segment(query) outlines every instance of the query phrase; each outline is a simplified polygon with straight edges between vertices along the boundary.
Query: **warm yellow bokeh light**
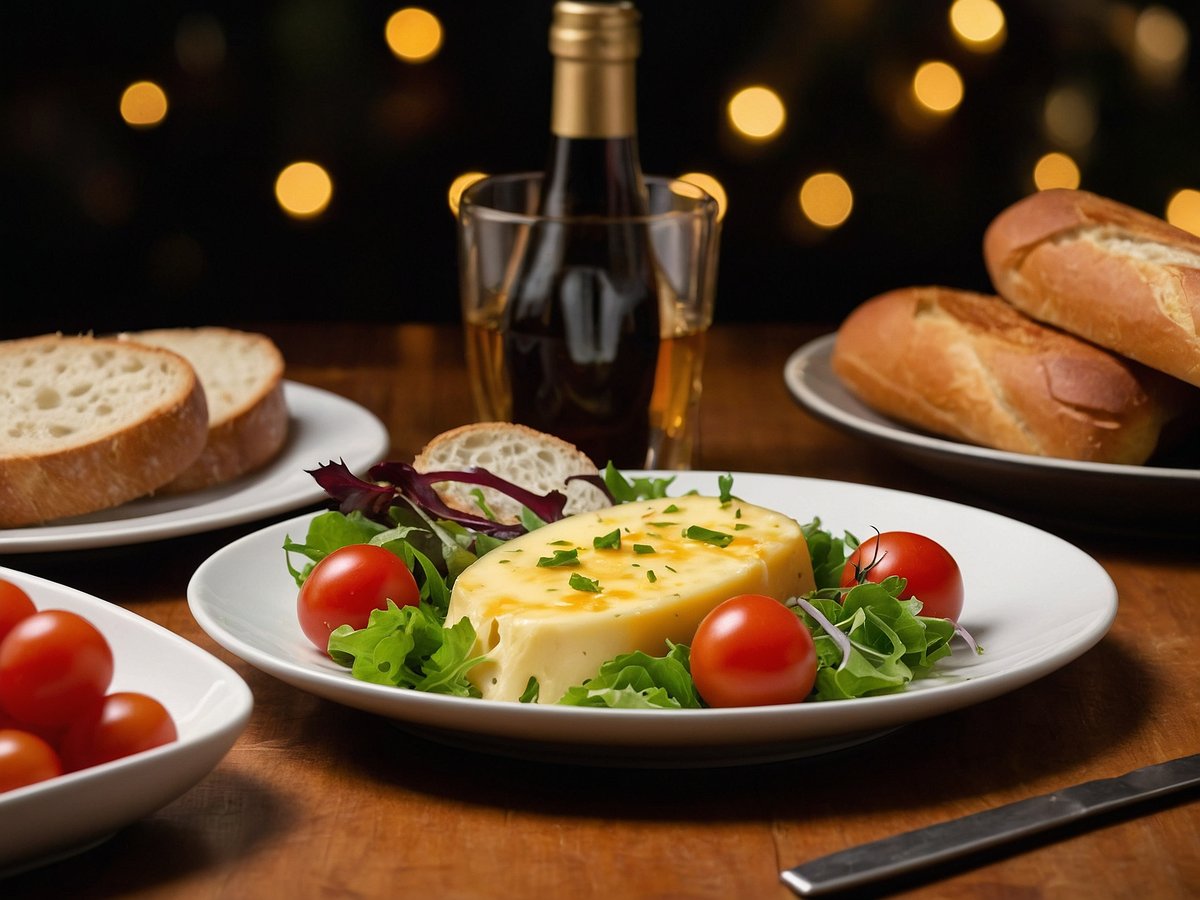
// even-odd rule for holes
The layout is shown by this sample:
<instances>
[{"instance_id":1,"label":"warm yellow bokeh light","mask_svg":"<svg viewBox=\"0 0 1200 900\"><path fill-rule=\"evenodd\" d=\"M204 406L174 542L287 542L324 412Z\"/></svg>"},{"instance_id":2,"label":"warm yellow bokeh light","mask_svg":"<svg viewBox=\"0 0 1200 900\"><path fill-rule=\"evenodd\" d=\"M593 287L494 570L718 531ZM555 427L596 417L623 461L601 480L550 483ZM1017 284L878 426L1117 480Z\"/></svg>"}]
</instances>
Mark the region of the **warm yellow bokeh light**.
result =
<instances>
[{"instance_id":1,"label":"warm yellow bokeh light","mask_svg":"<svg viewBox=\"0 0 1200 900\"><path fill-rule=\"evenodd\" d=\"M1084 147L1092 140L1097 126L1097 113L1094 99L1082 89L1069 85L1054 89L1047 96L1043 111L1043 116L1046 132L1052 141L1066 148L1077 149Z\"/></svg>"},{"instance_id":2,"label":"warm yellow bokeh light","mask_svg":"<svg viewBox=\"0 0 1200 900\"><path fill-rule=\"evenodd\" d=\"M962 102L964 91L962 78L954 67L944 61L928 61L919 66L913 78L912 85L913 94L921 105L928 110L938 113L948 113L957 108Z\"/></svg>"},{"instance_id":3,"label":"warm yellow bokeh light","mask_svg":"<svg viewBox=\"0 0 1200 900\"><path fill-rule=\"evenodd\" d=\"M694 185L707 193L717 202L718 207L717 220L724 219L728 203L727 194L723 186L714 176L700 172L690 172L679 176L679 180Z\"/></svg>"},{"instance_id":4,"label":"warm yellow bokeh light","mask_svg":"<svg viewBox=\"0 0 1200 900\"><path fill-rule=\"evenodd\" d=\"M766 140L778 134L786 121L786 111L783 101L776 92L765 86L751 86L738 91L730 100L727 108L729 120L736 131L745 137L757 140Z\"/></svg>"},{"instance_id":5,"label":"warm yellow bokeh light","mask_svg":"<svg viewBox=\"0 0 1200 900\"><path fill-rule=\"evenodd\" d=\"M300 161L289 165L282 170L275 183L276 199L285 213L294 218L305 219L316 217L324 211L331 201L333 190L332 180L324 168L314 162Z\"/></svg>"},{"instance_id":6,"label":"warm yellow bokeh light","mask_svg":"<svg viewBox=\"0 0 1200 900\"><path fill-rule=\"evenodd\" d=\"M437 54L441 46L443 38L443 28L437 17L428 11L417 7L408 7L397 11L390 16L385 27L385 39L393 54L404 61L414 63L427 61Z\"/></svg>"},{"instance_id":7,"label":"warm yellow bokeh light","mask_svg":"<svg viewBox=\"0 0 1200 900\"><path fill-rule=\"evenodd\" d=\"M1171 197L1167 205L1165 217L1172 225L1200 236L1200 190L1186 188L1178 191Z\"/></svg>"},{"instance_id":8,"label":"warm yellow bokeh light","mask_svg":"<svg viewBox=\"0 0 1200 900\"><path fill-rule=\"evenodd\" d=\"M1189 41L1187 26L1177 13L1163 6L1151 5L1144 9L1137 17L1134 32L1134 46L1136 54L1157 63L1174 64L1186 54Z\"/></svg>"},{"instance_id":9,"label":"warm yellow bokeh light","mask_svg":"<svg viewBox=\"0 0 1200 900\"><path fill-rule=\"evenodd\" d=\"M139 81L128 86L122 94L119 107L122 119L129 125L139 128L148 128L158 126L167 115L168 105L166 94L160 86L151 81Z\"/></svg>"},{"instance_id":10,"label":"warm yellow bokeh light","mask_svg":"<svg viewBox=\"0 0 1200 900\"><path fill-rule=\"evenodd\" d=\"M955 0L949 11L949 18L953 32L963 45L971 49L981 51L990 51L996 49L1004 41L1006 25L1004 13L995 0Z\"/></svg>"},{"instance_id":11,"label":"warm yellow bokeh light","mask_svg":"<svg viewBox=\"0 0 1200 900\"><path fill-rule=\"evenodd\" d=\"M461 197L464 192L475 183L487 177L485 173L472 171L459 175L452 181L448 191L448 204L453 215L458 216Z\"/></svg>"},{"instance_id":12,"label":"warm yellow bokeh light","mask_svg":"<svg viewBox=\"0 0 1200 900\"><path fill-rule=\"evenodd\" d=\"M1033 177L1034 183L1038 190L1044 190L1056 188L1076 189L1080 186L1081 174L1078 166L1070 156L1056 151L1043 155L1034 166Z\"/></svg>"},{"instance_id":13,"label":"warm yellow bokeh light","mask_svg":"<svg viewBox=\"0 0 1200 900\"><path fill-rule=\"evenodd\" d=\"M822 172L813 175L806 179L799 192L799 203L802 211L809 221L822 228L831 229L840 226L849 217L853 204L853 193L847 181L838 174L831 172Z\"/></svg>"}]
</instances>

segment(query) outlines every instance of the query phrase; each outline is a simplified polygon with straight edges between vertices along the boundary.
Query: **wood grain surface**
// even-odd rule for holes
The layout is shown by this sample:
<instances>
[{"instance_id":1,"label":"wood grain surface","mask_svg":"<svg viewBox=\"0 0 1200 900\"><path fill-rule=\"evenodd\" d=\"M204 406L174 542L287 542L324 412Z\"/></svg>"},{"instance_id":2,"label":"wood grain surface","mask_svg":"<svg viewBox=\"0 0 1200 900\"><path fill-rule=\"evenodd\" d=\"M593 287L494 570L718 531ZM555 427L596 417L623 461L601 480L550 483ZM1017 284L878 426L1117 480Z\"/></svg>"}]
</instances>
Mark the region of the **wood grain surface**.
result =
<instances>
[{"instance_id":1,"label":"wood grain surface","mask_svg":"<svg viewBox=\"0 0 1200 900\"><path fill-rule=\"evenodd\" d=\"M887 486L989 507L1052 531L1081 547L1103 565L1119 588L1120 606L1115 625L1098 646L1062 669L1000 698L903 728L843 752L764 765L635 770L530 762L444 746L376 717L321 700L266 676L217 646L193 621L184 598L188 578L208 555L264 522L136 547L2 558L0 562L90 592L166 626L232 665L254 690L255 709L247 729L222 764L186 795L86 852L0 882L0 897L120 897L724 898L786 898L779 870L854 844L1200 750L1200 556L1194 534L1122 533L1071 520L1069 508L1051 517L1014 509L933 475L810 418L791 398L781 376L788 354L823 331L815 326L776 324L719 326L710 337L697 468L804 475ZM868 894L935 898L1185 898L1200 895L1200 805L1194 792L908 881L886 885ZM288 378L333 390L374 411L390 428L392 458L409 459L433 434L471 419L460 333L454 326L258 324L278 341L288 361Z\"/></svg>"}]
</instances>

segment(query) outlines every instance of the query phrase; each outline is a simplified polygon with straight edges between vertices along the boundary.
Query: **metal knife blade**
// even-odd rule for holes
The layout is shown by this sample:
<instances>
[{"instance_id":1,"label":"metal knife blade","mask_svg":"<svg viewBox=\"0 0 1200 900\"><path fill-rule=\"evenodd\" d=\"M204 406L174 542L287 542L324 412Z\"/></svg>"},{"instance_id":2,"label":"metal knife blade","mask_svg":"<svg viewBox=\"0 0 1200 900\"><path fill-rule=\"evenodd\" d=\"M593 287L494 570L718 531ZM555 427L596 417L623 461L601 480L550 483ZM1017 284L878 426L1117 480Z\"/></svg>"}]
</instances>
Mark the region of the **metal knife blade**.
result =
<instances>
[{"instance_id":1,"label":"metal knife blade","mask_svg":"<svg viewBox=\"0 0 1200 900\"><path fill-rule=\"evenodd\" d=\"M959 857L1125 806L1200 784L1200 753L1186 757L1144 767L1118 777L1091 781L830 854L781 872L781 880L801 896L812 896L857 887Z\"/></svg>"}]
</instances>

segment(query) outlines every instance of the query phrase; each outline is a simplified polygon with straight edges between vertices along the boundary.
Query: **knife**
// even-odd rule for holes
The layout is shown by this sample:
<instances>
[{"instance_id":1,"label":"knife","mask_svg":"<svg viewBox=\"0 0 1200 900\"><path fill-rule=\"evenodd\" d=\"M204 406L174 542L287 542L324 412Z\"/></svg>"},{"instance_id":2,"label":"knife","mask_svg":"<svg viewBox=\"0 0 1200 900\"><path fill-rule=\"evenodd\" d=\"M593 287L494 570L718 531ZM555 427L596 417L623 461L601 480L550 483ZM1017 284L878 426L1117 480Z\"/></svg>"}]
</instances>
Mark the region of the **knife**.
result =
<instances>
[{"instance_id":1,"label":"knife","mask_svg":"<svg viewBox=\"0 0 1200 900\"><path fill-rule=\"evenodd\" d=\"M1122 776L1087 782L1051 793L1019 801L830 854L781 872L781 880L801 896L813 896L862 886L999 845L1137 802L1158 797L1200 784L1200 753L1190 756L1137 769Z\"/></svg>"}]
</instances>

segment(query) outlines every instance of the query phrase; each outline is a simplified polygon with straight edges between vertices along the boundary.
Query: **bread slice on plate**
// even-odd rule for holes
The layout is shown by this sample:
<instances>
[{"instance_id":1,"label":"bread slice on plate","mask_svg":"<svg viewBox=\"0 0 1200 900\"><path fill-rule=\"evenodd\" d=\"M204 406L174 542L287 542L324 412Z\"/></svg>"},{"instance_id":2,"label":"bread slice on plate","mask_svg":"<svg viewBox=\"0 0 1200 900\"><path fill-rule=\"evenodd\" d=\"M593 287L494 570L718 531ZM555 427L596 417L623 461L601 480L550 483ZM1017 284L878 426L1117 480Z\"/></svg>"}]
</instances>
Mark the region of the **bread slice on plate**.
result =
<instances>
[{"instance_id":1,"label":"bread slice on plate","mask_svg":"<svg viewBox=\"0 0 1200 900\"><path fill-rule=\"evenodd\" d=\"M599 475L597 465L574 445L555 436L518 424L503 422L485 422L458 427L433 438L414 459L413 466L420 472L460 471L474 467L482 468L516 485L540 494L555 490L567 494L566 514L573 514L607 507L612 503L600 489L583 481L566 482L571 475ZM445 503L458 510L479 514L480 507L473 492L479 486L458 482L442 482L435 487ZM498 522L518 523L522 505L492 488L481 488L484 500Z\"/></svg>"},{"instance_id":2,"label":"bread slice on plate","mask_svg":"<svg viewBox=\"0 0 1200 900\"><path fill-rule=\"evenodd\" d=\"M266 335L220 327L168 328L126 333L124 339L172 350L187 359L194 366L207 396L209 415L208 437L202 453L185 471L161 489L165 493L181 493L219 485L263 466L280 452L288 435L288 413L283 390L284 358L276 346Z\"/></svg>"},{"instance_id":3,"label":"bread slice on plate","mask_svg":"<svg viewBox=\"0 0 1200 900\"><path fill-rule=\"evenodd\" d=\"M208 414L203 389L191 365L176 353L119 340L57 334L0 342L0 527L18 527L110 508L154 491L180 474L201 452L206 441Z\"/></svg>"},{"instance_id":4,"label":"bread slice on plate","mask_svg":"<svg viewBox=\"0 0 1200 900\"><path fill-rule=\"evenodd\" d=\"M1164 426L1182 410L1183 391L1189 390L1181 382L1027 317L998 297L932 285L897 289L867 300L852 312L838 330L831 366L841 381L866 404L891 417L930 432L1001 450L1094 462L1142 464L1154 453Z\"/></svg>"}]
</instances>

